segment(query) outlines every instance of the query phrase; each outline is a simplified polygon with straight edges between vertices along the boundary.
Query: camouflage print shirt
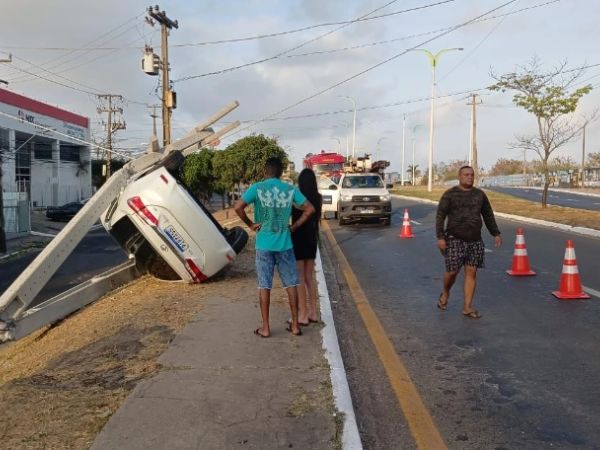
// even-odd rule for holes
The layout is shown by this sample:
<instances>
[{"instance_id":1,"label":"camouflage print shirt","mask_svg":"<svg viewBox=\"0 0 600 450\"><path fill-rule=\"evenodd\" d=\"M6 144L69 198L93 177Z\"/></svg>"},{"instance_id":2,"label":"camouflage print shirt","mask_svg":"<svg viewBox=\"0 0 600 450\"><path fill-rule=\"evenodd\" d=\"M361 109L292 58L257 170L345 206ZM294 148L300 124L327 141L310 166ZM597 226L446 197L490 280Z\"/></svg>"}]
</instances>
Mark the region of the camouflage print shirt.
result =
<instances>
[{"instance_id":1,"label":"camouflage print shirt","mask_svg":"<svg viewBox=\"0 0 600 450\"><path fill-rule=\"evenodd\" d=\"M500 234L491 205L485 193L481 190L474 187L467 190L461 189L458 185L447 190L442 196L439 202L436 217L436 235L438 239L442 239L446 236L450 235L468 242L474 242L481 239L481 229L484 222L491 235L496 236Z\"/></svg>"}]
</instances>

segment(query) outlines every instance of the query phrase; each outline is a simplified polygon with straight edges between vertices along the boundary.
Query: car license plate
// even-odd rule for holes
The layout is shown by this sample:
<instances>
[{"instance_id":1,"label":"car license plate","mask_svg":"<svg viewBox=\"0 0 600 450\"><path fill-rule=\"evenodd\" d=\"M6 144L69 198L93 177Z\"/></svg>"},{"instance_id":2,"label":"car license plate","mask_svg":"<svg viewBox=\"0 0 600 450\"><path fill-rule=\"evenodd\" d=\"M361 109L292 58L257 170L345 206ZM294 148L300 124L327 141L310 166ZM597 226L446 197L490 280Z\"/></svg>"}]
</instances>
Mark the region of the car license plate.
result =
<instances>
[{"instance_id":1,"label":"car license plate","mask_svg":"<svg viewBox=\"0 0 600 450\"><path fill-rule=\"evenodd\" d=\"M332 196L327 195L323 195L322 198L322 203L325 204L332 204Z\"/></svg>"},{"instance_id":2,"label":"car license plate","mask_svg":"<svg viewBox=\"0 0 600 450\"><path fill-rule=\"evenodd\" d=\"M189 246L180 234L176 231L172 225L168 225L164 230L165 234L169 239L176 247L180 252L183 252L189 248Z\"/></svg>"},{"instance_id":3,"label":"car license plate","mask_svg":"<svg viewBox=\"0 0 600 450\"><path fill-rule=\"evenodd\" d=\"M365 208L360 210L360 212L363 214L369 214L373 212L375 210L369 208Z\"/></svg>"}]
</instances>

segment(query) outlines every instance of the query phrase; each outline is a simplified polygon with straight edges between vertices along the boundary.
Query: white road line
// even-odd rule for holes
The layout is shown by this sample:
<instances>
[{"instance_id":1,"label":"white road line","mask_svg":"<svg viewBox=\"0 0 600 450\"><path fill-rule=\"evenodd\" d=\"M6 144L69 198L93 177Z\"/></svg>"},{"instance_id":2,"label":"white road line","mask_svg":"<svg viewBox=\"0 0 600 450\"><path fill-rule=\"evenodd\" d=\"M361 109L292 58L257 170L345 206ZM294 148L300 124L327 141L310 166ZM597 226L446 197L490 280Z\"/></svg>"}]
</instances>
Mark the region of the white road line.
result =
<instances>
[{"instance_id":1,"label":"white road line","mask_svg":"<svg viewBox=\"0 0 600 450\"><path fill-rule=\"evenodd\" d=\"M421 225L421 223L413 220L410 220L410 222L416 225Z\"/></svg>"},{"instance_id":2,"label":"white road line","mask_svg":"<svg viewBox=\"0 0 600 450\"><path fill-rule=\"evenodd\" d=\"M600 292L598 291L585 286L582 286L583 290L589 294L598 298L600 298Z\"/></svg>"}]
</instances>

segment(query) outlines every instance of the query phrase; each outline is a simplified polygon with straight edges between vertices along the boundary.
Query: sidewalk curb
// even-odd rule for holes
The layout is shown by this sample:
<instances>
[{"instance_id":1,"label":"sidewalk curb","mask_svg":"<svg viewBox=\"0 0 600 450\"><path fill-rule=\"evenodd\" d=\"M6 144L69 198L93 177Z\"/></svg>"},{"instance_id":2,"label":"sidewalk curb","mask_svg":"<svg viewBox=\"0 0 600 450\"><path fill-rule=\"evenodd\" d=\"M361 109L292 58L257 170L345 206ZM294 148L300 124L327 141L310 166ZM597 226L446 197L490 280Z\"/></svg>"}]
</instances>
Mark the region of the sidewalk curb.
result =
<instances>
[{"instance_id":1,"label":"sidewalk curb","mask_svg":"<svg viewBox=\"0 0 600 450\"><path fill-rule=\"evenodd\" d=\"M318 288L318 292L320 303L321 319L325 326L321 330L322 337L325 354L331 369L330 375L336 407L340 412L344 414L344 423L342 439L342 448L345 450L362 450L362 445L355 416L349 387L333 319L333 315L328 291L322 265L320 249L317 249L317 256L315 262L315 268Z\"/></svg>"},{"instance_id":2,"label":"sidewalk curb","mask_svg":"<svg viewBox=\"0 0 600 450\"><path fill-rule=\"evenodd\" d=\"M509 220L529 223L549 228L553 228L588 237L593 237L600 238L600 230L591 229L589 228L572 226L538 219L529 218L521 216L498 212L494 212L495 216L504 218ZM426 199L395 194L391 195L396 198L410 200L430 204L437 205L438 202Z\"/></svg>"}]
</instances>

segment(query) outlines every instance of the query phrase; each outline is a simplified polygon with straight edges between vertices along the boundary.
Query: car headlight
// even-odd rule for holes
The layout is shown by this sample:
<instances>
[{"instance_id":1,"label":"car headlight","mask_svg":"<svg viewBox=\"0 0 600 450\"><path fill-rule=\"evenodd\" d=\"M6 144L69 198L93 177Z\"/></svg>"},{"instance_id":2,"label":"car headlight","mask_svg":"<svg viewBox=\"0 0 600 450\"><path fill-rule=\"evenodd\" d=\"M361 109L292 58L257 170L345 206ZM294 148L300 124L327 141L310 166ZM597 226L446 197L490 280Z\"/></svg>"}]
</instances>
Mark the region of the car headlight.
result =
<instances>
[{"instance_id":1,"label":"car headlight","mask_svg":"<svg viewBox=\"0 0 600 450\"><path fill-rule=\"evenodd\" d=\"M389 194L387 194L380 196L381 201L390 201L391 199L391 194L387 193Z\"/></svg>"},{"instance_id":2,"label":"car headlight","mask_svg":"<svg viewBox=\"0 0 600 450\"><path fill-rule=\"evenodd\" d=\"M341 200L344 201L351 201L352 199L352 195L347 195L341 194L340 197Z\"/></svg>"}]
</instances>

